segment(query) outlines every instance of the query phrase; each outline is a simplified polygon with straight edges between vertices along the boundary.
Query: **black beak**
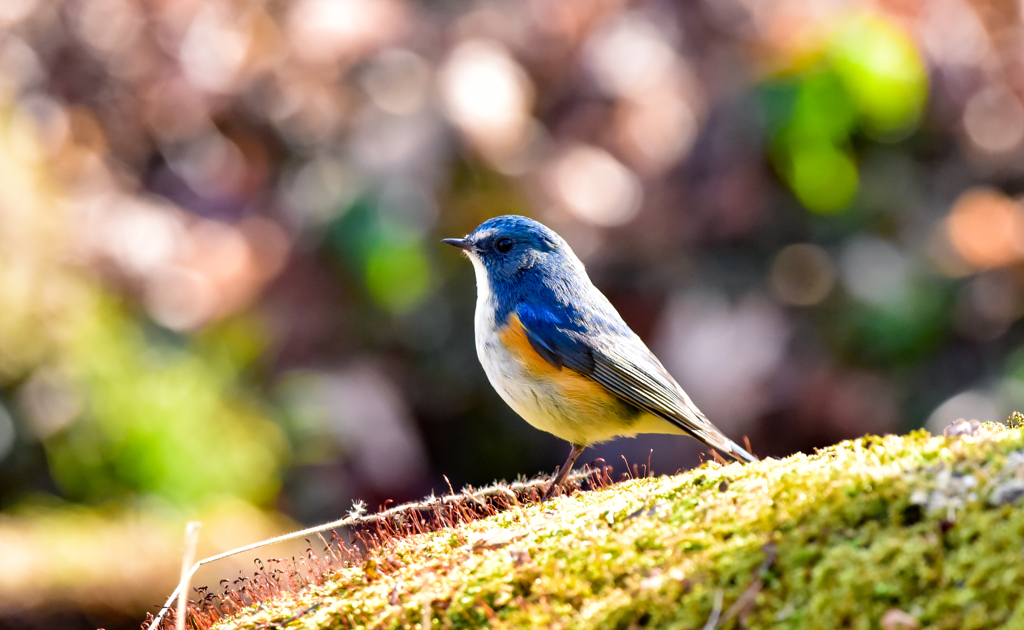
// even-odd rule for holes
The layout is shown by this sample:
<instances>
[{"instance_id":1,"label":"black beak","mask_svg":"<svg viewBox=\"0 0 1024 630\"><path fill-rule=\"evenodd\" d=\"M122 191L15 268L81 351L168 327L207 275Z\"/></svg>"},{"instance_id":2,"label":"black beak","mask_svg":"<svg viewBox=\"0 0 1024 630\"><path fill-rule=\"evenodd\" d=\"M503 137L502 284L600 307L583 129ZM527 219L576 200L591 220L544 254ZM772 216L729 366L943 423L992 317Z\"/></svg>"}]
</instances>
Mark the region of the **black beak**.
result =
<instances>
[{"instance_id":1,"label":"black beak","mask_svg":"<svg viewBox=\"0 0 1024 630\"><path fill-rule=\"evenodd\" d=\"M453 238L448 238L440 240L442 242L467 251L474 251L474 244L467 239Z\"/></svg>"}]
</instances>

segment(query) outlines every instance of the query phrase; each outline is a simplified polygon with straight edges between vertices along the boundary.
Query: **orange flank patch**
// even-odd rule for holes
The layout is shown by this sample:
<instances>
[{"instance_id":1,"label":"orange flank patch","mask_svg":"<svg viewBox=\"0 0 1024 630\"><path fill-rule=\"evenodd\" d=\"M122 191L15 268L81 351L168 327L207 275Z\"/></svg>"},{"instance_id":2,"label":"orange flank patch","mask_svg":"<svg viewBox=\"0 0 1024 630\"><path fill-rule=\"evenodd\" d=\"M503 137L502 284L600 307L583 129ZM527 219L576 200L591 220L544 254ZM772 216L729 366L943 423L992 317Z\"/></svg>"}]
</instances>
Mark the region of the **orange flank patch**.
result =
<instances>
[{"instance_id":1,"label":"orange flank patch","mask_svg":"<svg viewBox=\"0 0 1024 630\"><path fill-rule=\"evenodd\" d=\"M552 375L558 373L559 369L549 363L535 351L528 338L525 329L517 315L513 313L509 315L506 327L499 334L499 339L511 355L516 358L527 372L532 376Z\"/></svg>"},{"instance_id":2,"label":"orange flank patch","mask_svg":"<svg viewBox=\"0 0 1024 630\"><path fill-rule=\"evenodd\" d=\"M510 314L506 328L499 333L499 338L511 355L519 360L526 374L536 379L538 383L559 391L565 402L574 407L589 409L592 413L597 412L603 415L613 408L617 411L621 404L616 396L602 385L570 368L564 367L560 370L539 355L530 343L522 323L515 314Z\"/></svg>"}]
</instances>

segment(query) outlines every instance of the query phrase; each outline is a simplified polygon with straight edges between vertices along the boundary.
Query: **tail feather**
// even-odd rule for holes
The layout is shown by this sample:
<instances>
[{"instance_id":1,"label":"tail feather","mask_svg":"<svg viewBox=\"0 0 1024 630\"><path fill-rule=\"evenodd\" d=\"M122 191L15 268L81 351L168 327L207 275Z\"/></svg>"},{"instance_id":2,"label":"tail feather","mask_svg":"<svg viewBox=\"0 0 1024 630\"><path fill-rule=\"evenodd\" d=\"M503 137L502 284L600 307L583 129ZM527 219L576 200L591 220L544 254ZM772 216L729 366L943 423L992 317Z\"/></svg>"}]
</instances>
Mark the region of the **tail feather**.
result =
<instances>
[{"instance_id":1,"label":"tail feather","mask_svg":"<svg viewBox=\"0 0 1024 630\"><path fill-rule=\"evenodd\" d=\"M742 462L751 463L759 461L759 459L735 443L730 440L728 443L728 449L726 453L738 461Z\"/></svg>"},{"instance_id":2,"label":"tail feather","mask_svg":"<svg viewBox=\"0 0 1024 630\"><path fill-rule=\"evenodd\" d=\"M671 420L695 438L741 462L752 463L760 460L746 450L724 435L688 398L683 399L687 402L686 411L688 415Z\"/></svg>"}]
</instances>

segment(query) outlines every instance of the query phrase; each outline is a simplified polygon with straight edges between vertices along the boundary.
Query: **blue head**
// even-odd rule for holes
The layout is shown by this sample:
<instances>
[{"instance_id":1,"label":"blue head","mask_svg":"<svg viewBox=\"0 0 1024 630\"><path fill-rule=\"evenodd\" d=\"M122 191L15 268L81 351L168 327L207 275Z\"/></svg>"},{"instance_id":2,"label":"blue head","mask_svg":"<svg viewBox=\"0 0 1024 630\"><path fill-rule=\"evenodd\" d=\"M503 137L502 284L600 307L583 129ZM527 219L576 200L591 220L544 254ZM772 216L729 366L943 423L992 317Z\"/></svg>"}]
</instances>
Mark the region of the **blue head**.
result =
<instances>
[{"instance_id":1,"label":"blue head","mask_svg":"<svg viewBox=\"0 0 1024 630\"><path fill-rule=\"evenodd\" d=\"M505 215L486 220L464 239L443 239L445 243L461 248L467 252L477 271L478 291L488 291L497 300L498 318L502 318L506 310L522 300L541 297L554 299L558 302L589 291L592 286L582 264L565 241L556 233L537 221L518 215Z\"/></svg>"},{"instance_id":2,"label":"blue head","mask_svg":"<svg viewBox=\"0 0 1024 630\"><path fill-rule=\"evenodd\" d=\"M542 267L563 262L567 257L575 260L575 256L565 241L556 233L537 221L517 215L505 215L486 220L464 239L443 239L445 243L464 249L472 259L480 261L486 269L490 278L495 281L511 280Z\"/></svg>"}]
</instances>

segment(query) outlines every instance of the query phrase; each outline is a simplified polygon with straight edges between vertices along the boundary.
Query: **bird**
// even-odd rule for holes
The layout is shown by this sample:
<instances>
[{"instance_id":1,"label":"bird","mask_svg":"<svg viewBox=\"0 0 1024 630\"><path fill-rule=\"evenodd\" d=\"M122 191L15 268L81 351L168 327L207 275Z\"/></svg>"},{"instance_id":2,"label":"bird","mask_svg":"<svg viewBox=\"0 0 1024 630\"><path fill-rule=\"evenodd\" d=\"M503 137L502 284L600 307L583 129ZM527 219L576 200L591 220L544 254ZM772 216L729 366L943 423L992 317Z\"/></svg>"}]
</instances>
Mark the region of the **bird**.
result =
<instances>
[{"instance_id":1,"label":"bird","mask_svg":"<svg viewBox=\"0 0 1024 630\"><path fill-rule=\"evenodd\" d=\"M477 356L492 386L506 403L532 426L569 442L572 450L545 493L545 500L561 487L575 462L586 447L618 437L631 437L641 433L686 434L740 462L756 462L757 458L728 438L706 417L590 279L583 264L563 238L538 221L517 214L489 218L464 238L444 238L441 242L462 249L474 266L477 290L474 324Z\"/></svg>"}]
</instances>

